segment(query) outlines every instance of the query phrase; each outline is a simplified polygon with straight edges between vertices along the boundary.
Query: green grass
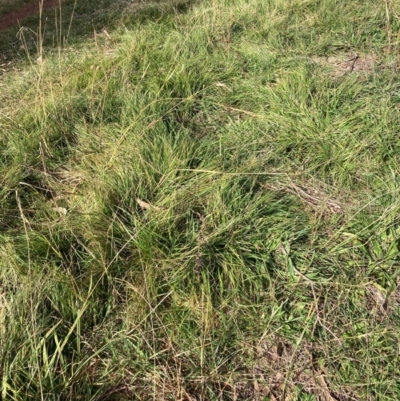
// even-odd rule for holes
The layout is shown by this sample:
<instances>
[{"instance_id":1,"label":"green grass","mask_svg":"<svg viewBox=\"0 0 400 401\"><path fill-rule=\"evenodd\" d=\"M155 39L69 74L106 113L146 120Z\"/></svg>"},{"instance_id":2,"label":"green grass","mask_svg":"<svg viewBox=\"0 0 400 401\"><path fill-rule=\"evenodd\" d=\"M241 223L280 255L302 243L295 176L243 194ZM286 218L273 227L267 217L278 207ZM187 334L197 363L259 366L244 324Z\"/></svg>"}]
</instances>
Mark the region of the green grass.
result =
<instances>
[{"instance_id":1,"label":"green grass","mask_svg":"<svg viewBox=\"0 0 400 401\"><path fill-rule=\"evenodd\" d=\"M165 3L133 5L134 12L124 14L122 23L110 17L108 32L87 39L74 24L70 45L56 51L46 42L41 63L34 48L25 47L30 58L0 77L0 377L3 400L396 400L400 398L399 366L400 292L400 163L399 6L396 2L320 0L211 0L164 9Z\"/></svg>"}]
</instances>

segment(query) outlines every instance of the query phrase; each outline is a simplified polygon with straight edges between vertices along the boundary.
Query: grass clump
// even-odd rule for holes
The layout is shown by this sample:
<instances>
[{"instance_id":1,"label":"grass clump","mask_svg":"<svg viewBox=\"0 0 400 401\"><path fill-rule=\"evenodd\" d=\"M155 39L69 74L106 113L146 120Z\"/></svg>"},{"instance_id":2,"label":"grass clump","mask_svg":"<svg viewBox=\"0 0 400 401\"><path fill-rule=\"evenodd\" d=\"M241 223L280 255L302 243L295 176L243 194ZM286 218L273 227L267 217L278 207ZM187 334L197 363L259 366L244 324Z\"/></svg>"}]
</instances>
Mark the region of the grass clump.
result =
<instances>
[{"instance_id":1,"label":"grass clump","mask_svg":"<svg viewBox=\"0 0 400 401\"><path fill-rule=\"evenodd\" d=\"M366 1L339 4L331 0L316 2L301 1L215 0L195 4L179 13L139 23L129 16L115 30L56 53L45 47L43 58L20 71L3 74L0 116L0 356L2 399L167 400L391 400L399 398L398 368L399 292L399 201L397 128L400 121L397 75L400 8L394 3Z\"/></svg>"}]
</instances>

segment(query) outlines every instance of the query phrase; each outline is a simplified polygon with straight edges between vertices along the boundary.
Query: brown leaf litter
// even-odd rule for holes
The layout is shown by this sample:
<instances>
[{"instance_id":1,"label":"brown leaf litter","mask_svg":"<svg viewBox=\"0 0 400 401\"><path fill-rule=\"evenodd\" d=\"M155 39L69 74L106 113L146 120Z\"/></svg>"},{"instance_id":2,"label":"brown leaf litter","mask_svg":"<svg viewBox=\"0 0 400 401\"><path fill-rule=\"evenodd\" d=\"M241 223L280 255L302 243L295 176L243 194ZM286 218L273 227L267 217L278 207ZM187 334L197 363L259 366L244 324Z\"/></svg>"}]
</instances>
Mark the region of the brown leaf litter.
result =
<instances>
[{"instance_id":1,"label":"brown leaf litter","mask_svg":"<svg viewBox=\"0 0 400 401\"><path fill-rule=\"evenodd\" d=\"M151 209L158 211L162 209L158 207L150 204L138 198L137 197L136 201L140 207L141 209L146 210L153 210Z\"/></svg>"}]
</instances>

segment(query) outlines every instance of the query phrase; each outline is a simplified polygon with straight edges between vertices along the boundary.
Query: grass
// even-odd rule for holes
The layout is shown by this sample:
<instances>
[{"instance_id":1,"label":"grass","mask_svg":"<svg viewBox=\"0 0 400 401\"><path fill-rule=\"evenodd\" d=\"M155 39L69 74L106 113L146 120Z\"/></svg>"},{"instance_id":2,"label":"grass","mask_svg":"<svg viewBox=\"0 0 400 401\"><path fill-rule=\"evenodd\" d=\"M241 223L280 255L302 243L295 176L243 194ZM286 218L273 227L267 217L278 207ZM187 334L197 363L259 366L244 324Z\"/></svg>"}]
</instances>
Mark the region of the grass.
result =
<instances>
[{"instance_id":1,"label":"grass","mask_svg":"<svg viewBox=\"0 0 400 401\"><path fill-rule=\"evenodd\" d=\"M67 48L90 38L96 37L106 29L111 31L122 24L133 26L151 20L158 20L167 18L172 14L184 12L193 1L189 0L144 1L106 0L61 0L58 7L51 9L43 9L38 13L26 17L15 26L5 31L0 32L0 47L2 66L3 68L17 59L20 63L26 62L27 55L31 55L41 49L42 46L53 51ZM26 4L26 0L12 0L0 5L0 13L5 13Z\"/></svg>"},{"instance_id":2,"label":"grass","mask_svg":"<svg viewBox=\"0 0 400 401\"><path fill-rule=\"evenodd\" d=\"M19 7L25 3L25 1L23 0L3 0L1 5L0 6L0 11L1 13L5 13Z\"/></svg>"},{"instance_id":3,"label":"grass","mask_svg":"<svg viewBox=\"0 0 400 401\"><path fill-rule=\"evenodd\" d=\"M73 29L69 47L54 51L49 42L39 63L34 48L26 48L30 58L1 76L0 125L0 361L2 400L391 400L400 399L399 366L399 235L399 148L400 100L398 84L400 9L396 2L360 1L208 0L163 13L165 3L132 5L141 15L125 13L123 23L110 18L112 28L89 39Z\"/></svg>"}]
</instances>

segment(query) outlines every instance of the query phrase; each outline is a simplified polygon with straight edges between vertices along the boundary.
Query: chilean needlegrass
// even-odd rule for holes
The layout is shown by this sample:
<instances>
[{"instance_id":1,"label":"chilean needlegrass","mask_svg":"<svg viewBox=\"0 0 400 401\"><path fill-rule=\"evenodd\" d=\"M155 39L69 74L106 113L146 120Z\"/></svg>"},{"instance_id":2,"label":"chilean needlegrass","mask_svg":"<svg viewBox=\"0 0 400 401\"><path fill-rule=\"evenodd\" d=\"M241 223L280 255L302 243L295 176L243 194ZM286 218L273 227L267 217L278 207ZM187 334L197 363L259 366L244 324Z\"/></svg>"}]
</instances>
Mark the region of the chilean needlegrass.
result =
<instances>
[{"instance_id":1,"label":"chilean needlegrass","mask_svg":"<svg viewBox=\"0 0 400 401\"><path fill-rule=\"evenodd\" d=\"M1 76L0 141L0 370L2 399L19 400L392 400L399 398L399 219L399 86L397 80L400 6L393 2L359 1L349 3L270 0L213 0L175 9L174 13L138 24L131 15L124 15L124 24L64 51L53 52L44 45L42 61Z\"/></svg>"}]
</instances>

